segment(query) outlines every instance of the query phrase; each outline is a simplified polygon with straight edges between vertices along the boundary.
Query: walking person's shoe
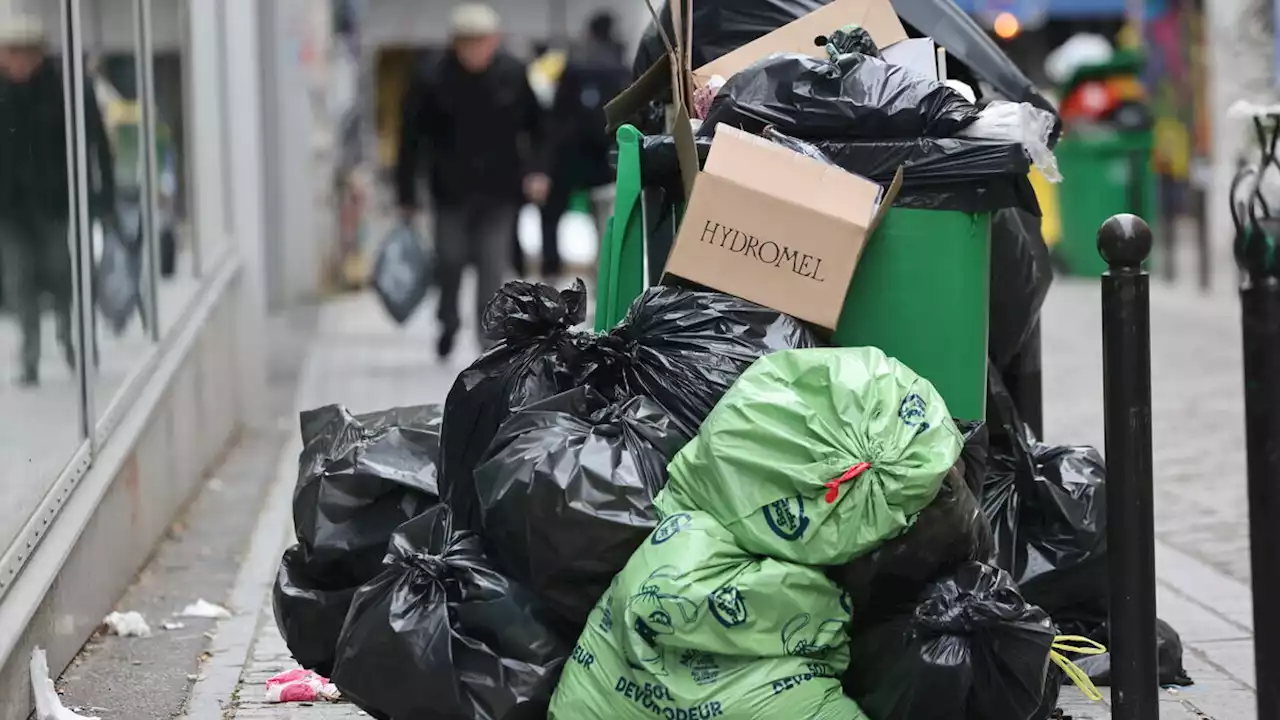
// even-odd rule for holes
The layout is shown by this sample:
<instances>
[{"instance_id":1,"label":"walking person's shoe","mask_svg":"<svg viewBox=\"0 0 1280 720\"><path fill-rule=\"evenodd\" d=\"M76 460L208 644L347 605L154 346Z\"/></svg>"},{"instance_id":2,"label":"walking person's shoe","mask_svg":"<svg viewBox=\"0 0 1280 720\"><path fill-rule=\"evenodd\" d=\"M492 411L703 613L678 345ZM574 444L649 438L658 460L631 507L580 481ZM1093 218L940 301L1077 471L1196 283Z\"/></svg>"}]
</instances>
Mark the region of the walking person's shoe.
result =
<instances>
[{"instance_id":1,"label":"walking person's shoe","mask_svg":"<svg viewBox=\"0 0 1280 720\"><path fill-rule=\"evenodd\" d=\"M448 359L453 352L456 332L452 330L443 330L438 338L436 348L439 359L443 361Z\"/></svg>"},{"instance_id":2,"label":"walking person's shoe","mask_svg":"<svg viewBox=\"0 0 1280 720\"><path fill-rule=\"evenodd\" d=\"M36 367L26 366L23 370L16 383L19 387L28 388L34 388L39 386L39 375Z\"/></svg>"}]
</instances>

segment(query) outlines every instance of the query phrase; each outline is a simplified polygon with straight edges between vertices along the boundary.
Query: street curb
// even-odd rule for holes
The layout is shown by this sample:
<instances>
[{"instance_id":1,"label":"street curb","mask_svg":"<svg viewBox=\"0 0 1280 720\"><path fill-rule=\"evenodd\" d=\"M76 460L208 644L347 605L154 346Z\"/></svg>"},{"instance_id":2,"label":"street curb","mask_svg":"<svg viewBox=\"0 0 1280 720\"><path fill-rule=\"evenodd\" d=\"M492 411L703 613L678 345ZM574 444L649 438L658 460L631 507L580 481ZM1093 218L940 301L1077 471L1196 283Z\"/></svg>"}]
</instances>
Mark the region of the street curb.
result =
<instances>
[{"instance_id":1,"label":"street curb","mask_svg":"<svg viewBox=\"0 0 1280 720\"><path fill-rule=\"evenodd\" d=\"M228 599L228 605L235 615L220 624L208 651L210 656L201 669L201 677L194 685L182 718L189 720L221 720L230 717L243 669L249 664L258 629L276 574L281 555L291 537L291 501L297 473L297 458L302 448L296 432L282 450L277 463L276 477L255 527L245 556Z\"/></svg>"}]
</instances>

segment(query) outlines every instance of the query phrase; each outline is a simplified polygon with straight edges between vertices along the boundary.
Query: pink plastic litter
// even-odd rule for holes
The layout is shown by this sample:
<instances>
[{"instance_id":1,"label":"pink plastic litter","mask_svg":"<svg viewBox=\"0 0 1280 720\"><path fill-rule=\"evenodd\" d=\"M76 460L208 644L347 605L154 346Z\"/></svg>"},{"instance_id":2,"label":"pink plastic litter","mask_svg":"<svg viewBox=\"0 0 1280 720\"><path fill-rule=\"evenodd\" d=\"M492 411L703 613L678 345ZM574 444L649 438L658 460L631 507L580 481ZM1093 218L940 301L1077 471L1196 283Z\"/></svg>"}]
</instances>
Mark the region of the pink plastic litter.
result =
<instances>
[{"instance_id":1,"label":"pink plastic litter","mask_svg":"<svg viewBox=\"0 0 1280 720\"><path fill-rule=\"evenodd\" d=\"M333 701L339 700L340 694L336 687L327 679L311 671L300 669L294 669L277 675L267 680L266 701L274 703Z\"/></svg>"}]
</instances>

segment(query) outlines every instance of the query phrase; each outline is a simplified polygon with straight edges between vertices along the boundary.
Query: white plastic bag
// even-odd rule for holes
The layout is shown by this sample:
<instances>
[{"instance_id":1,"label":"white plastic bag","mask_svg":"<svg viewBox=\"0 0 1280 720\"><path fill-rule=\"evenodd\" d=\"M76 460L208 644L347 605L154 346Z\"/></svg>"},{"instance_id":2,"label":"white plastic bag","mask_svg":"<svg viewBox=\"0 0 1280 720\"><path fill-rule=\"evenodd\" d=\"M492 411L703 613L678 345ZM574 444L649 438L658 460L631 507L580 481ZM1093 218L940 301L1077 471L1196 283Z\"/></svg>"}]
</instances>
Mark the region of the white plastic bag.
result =
<instances>
[{"instance_id":1,"label":"white plastic bag","mask_svg":"<svg viewBox=\"0 0 1280 720\"><path fill-rule=\"evenodd\" d=\"M35 720L102 720L98 717L82 716L64 706L57 692L50 675L45 651L38 647L33 649L29 667L35 703Z\"/></svg>"},{"instance_id":2,"label":"white plastic bag","mask_svg":"<svg viewBox=\"0 0 1280 720\"><path fill-rule=\"evenodd\" d=\"M1036 167L1050 182L1058 182L1062 179L1054 156L1048 145L1056 120L1052 114L1026 103L1016 103L1005 101L993 101L982 110L977 120L958 133L959 137L1020 143Z\"/></svg>"}]
</instances>

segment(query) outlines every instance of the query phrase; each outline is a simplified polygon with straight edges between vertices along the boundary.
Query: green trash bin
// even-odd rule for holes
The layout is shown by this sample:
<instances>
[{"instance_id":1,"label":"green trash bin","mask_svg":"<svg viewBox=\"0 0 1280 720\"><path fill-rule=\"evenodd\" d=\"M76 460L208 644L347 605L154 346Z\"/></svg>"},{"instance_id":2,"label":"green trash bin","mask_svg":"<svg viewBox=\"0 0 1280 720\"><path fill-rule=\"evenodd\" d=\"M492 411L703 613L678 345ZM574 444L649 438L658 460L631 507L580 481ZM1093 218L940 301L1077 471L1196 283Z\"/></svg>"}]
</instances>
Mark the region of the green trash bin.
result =
<instances>
[{"instance_id":1,"label":"green trash bin","mask_svg":"<svg viewBox=\"0 0 1280 720\"><path fill-rule=\"evenodd\" d=\"M1148 130L1132 130L1095 129L1085 132L1068 133L1057 145L1055 152L1063 179L1059 190L1062 236L1054 251L1065 269L1072 275L1098 277L1108 268L1097 251L1096 231L1112 214L1131 213L1146 218L1157 217L1157 186L1153 163L1153 134Z\"/></svg>"},{"instance_id":2,"label":"green trash bin","mask_svg":"<svg viewBox=\"0 0 1280 720\"><path fill-rule=\"evenodd\" d=\"M892 208L867 243L853 279L833 341L838 346L876 346L930 381L944 398L953 417L964 420L985 420L990 271L990 213Z\"/></svg>"},{"instance_id":3,"label":"green trash bin","mask_svg":"<svg viewBox=\"0 0 1280 720\"><path fill-rule=\"evenodd\" d=\"M867 242L832 341L839 346L874 346L901 361L932 383L946 401L952 416L962 420L985 420L990 269L990 213L891 208ZM619 129L618 190L614 217L601 249L600 280L597 287L596 329L603 332L621 320L632 302L643 292L643 259L646 240L640 172L640 134L629 126Z\"/></svg>"}]
</instances>

